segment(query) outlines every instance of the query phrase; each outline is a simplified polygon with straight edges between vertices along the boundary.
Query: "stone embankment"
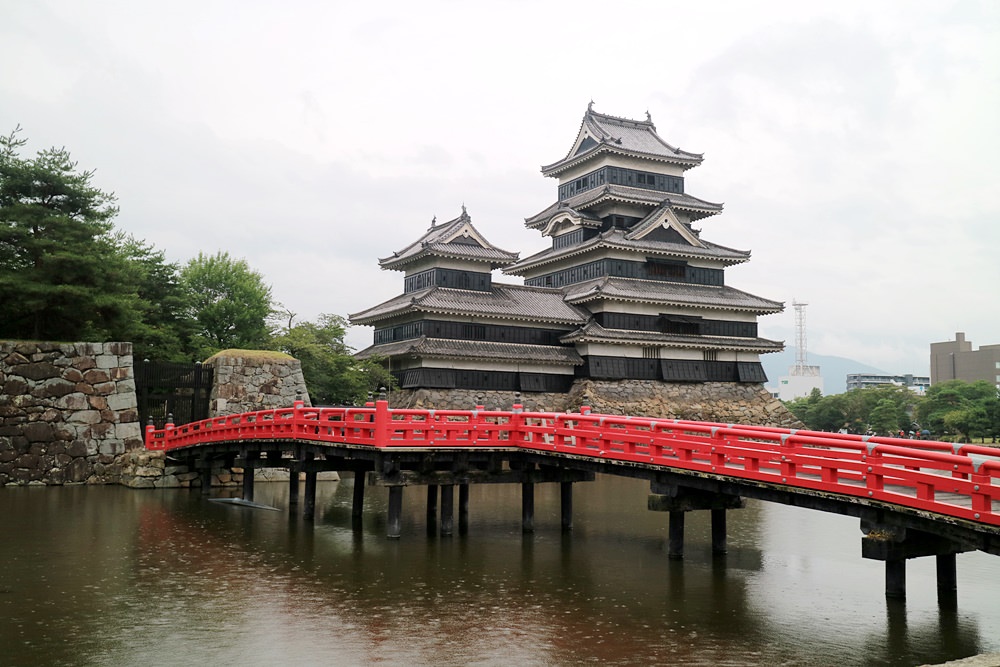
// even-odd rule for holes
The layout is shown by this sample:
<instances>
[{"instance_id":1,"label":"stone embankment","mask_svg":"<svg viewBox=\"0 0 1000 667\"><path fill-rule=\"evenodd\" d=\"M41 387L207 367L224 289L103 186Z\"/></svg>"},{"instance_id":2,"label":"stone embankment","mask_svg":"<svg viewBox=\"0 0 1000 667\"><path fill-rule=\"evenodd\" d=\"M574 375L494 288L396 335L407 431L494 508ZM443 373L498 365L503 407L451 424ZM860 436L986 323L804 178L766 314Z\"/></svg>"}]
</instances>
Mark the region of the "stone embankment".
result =
<instances>
[{"instance_id":1,"label":"stone embankment","mask_svg":"<svg viewBox=\"0 0 1000 667\"><path fill-rule=\"evenodd\" d=\"M78 343L0 342L0 486L8 484L120 483L127 464L123 459L127 452L143 448L142 433L138 418L135 387L132 370L132 347L130 343Z\"/></svg>"},{"instance_id":2,"label":"stone embankment","mask_svg":"<svg viewBox=\"0 0 1000 667\"><path fill-rule=\"evenodd\" d=\"M713 383L670 383L636 380L607 381L577 380L568 393L524 393L518 396L511 392L446 389L403 390L394 392L389 398L391 407L451 409L468 409L479 404L490 410L507 410L518 399L526 410L555 412L578 411L581 406L588 406L596 413L631 415L772 426L787 428L801 428L802 424L775 398L759 384Z\"/></svg>"}]
</instances>

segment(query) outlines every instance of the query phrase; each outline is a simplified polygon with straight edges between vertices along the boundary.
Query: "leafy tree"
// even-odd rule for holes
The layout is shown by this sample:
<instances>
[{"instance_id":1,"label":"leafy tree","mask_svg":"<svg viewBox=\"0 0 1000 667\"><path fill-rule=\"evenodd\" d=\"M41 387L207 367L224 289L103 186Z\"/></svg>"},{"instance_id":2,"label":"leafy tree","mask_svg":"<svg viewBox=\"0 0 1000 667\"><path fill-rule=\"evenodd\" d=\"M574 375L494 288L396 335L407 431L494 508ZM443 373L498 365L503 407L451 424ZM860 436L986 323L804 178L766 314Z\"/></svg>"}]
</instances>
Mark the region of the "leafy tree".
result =
<instances>
[{"instance_id":1,"label":"leafy tree","mask_svg":"<svg viewBox=\"0 0 1000 667\"><path fill-rule=\"evenodd\" d=\"M250 268L246 260L231 258L225 251L209 256L201 253L181 269L180 282L189 295L188 316L196 323L192 343L193 350L198 358L205 358L221 350L231 348L254 349L267 349L271 338L271 332L268 322L274 313L270 286L266 285L261 274Z\"/></svg>"},{"instance_id":2,"label":"leafy tree","mask_svg":"<svg viewBox=\"0 0 1000 667\"><path fill-rule=\"evenodd\" d=\"M989 431L994 430L990 417L997 401L997 391L994 385L986 381L980 381L969 383L957 380L931 385L918 409L918 416L922 425L935 433L964 435L972 438L970 429L977 434L992 435ZM977 407L983 411L968 412Z\"/></svg>"},{"instance_id":3,"label":"leafy tree","mask_svg":"<svg viewBox=\"0 0 1000 667\"><path fill-rule=\"evenodd\" d=\"M93 171L80 171L65 148L49 148L28 159L20 154L28 140L19 138L20 126L9 135L0 138L0 301L3 305L0 320L0 337L63 340L104 339L135 324L139 320L138 298L127 278L127 265L116 252L109 236L117 209L114 196L91 185Z\"/></svg>"},{"instance_id":4,"label":"leafy tree","mask_svg":"<svg viewBox=\"0 0 1000 667\"><path fill-rule=\"evenodd\" d=\"M272 340L273 348L291 355L301 362L304 376L312 402L317 405L341 405L362 403L369 392L377 390L381 386L390 387L392 379L385 368L375 359L357 360L352 355L352 349L343 342L348 324L344 318L336 315L322 314L315 323L309 322L292 325L293 316L289 316L289 326Z\"/></svg>"},{"instance_id":5,"label":"leafy tree","mask_svg":"<svg viewBox=\"0 0 1000 667\"><path fill-rule=\"evenodd\" d=\"M119 233L114 238L116 251L126 262L129 283L137 290L141 312L139 321L134 323L130 330L121 332L116 338L132 341L136 360L144 358L171 361L190 361L196 358L192 353L191 341L194 334L195 322L187 316L190 308L190 295L181 285L179 264L166 262L164 253L130 235Z\"/></svg>"}]
</instances>

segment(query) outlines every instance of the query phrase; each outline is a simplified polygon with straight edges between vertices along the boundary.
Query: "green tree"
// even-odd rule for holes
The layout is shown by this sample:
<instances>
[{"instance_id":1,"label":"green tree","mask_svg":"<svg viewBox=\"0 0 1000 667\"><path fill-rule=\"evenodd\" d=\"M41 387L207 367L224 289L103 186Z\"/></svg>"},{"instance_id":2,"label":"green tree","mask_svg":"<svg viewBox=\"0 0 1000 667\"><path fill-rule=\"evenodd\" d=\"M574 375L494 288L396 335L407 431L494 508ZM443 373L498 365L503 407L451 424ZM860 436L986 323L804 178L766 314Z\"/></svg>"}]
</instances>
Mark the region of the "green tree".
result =
<instances>
[{"instance_id":1,"label":"green tree","mask_svg":"<svg viewBox=\"0 0 1000 667\"><path fill-rule=\"evenodd\" d=\"M251 349L267 349L271 338L271 330L268 324L274 313L270 286L265 283L261 274L253 270L244 259L234 259L223 251L210 256L200 253L181 269L180 282L189 296L188 315L196 324L191 343L197 358L206 358L221 350L230 348Z\"/></svg>"},{"instance_id":2,"label":"green tree","mask_svg":"<svg viewBox=\"0 0 1000 667\"><path fill-rule=\"evenodd\" d=\"M139 298L140 319L132 324L131 328L115 337L133 342L136 360L145 358L168 361L189 361L202 358L193 354L191 344L196 322L188 316L190 308L190 294L182 286L180 280L180 266L176 263L168 263L163 252L155 249L147 243L124 233L118 233L114 238L116 251L125 260L128 274L128 281L135 289Z\"/></svg>"},{"instance_id":3,"label":"green tree","mask_svg":"<svg viewBox=\"0 0 1000 667\"><path fill-rule=\"evenodd\" d=\"M970 436L969 427L978 434L993 435L988 432L994 429L990 420L994 404L998 401L996 386L986 381L979 381L971 383L958 380L953 380L933 385L927 391L926 396L918 408L917 412L921 425L936 434ZM981 408L982 412L968 413L974 407Z\"/></svg>"},{"instance_id":4,"label":"green tree","mask_svg":"<svg viewBox=\"0 0 1000 667\"><path fill-rule=\"evenodd\" d=\"M64 147L41 150L35 157L25 158L20 153L28 140L19 138L20 127L0 139L0 306L0 337L63 340L105 339L133 325L139 319L138 298L127 278L127 265L116 252L110 237L117 209L114 195L92 186L93 171L80 171Z\"/></svg>"},{"instance_id":5,"label":"green tree","mask_svg":"<svg viewBox=\"0 0 1000 667\"><path fill-rule=\"evenodd\" d=\"M287 353L301 362L303 373L312 402L317 405L345 405L362 403L369 392L375 391L380 387L391 388L392 377L377 359L358 360L353 357L352 350L344 341L348 325L344 317L322 313L316 322L292 323L293 316L289 316L289 325L272 340L273 349Z\"/></svg>"}]
</instances>

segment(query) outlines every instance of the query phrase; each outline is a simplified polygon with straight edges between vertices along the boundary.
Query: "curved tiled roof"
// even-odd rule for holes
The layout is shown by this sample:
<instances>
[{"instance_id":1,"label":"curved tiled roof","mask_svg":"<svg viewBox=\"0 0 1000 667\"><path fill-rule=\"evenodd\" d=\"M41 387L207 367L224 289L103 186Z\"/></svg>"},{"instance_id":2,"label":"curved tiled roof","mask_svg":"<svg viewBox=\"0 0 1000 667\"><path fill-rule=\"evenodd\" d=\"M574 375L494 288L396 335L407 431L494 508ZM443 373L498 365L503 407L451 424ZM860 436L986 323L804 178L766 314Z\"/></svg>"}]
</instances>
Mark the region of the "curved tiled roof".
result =
<instances>
[{"instance_id":1,"label":"curved tiled roof","mask_svg":"<svg viewBox=\"0 0 1000 667\"><path fill-rule=\"evenodd\" d=\"M655 345L666 347L748 351L760 353L778 352L784 349L783 342L760 338L671 334L649 331L607 329L596 322L592 321L585 326L560 338L563 343L582 343L591 342L630 345Z\"/></svg>"},{"instance_id":2,"label":"curved tiled roof","mask_svg":"<svg viewBox=\"0 0 1000 667\"><path fill-rule=\"evenodd\" d=\"M401 355L458 359L545 363L560 365L580 365L583 361L574 348L548 345L539 345L432 338L422 336L417 338L372 346L358 353L354 356L361 359L373 356L388 357Z\"/></svg>"},{"instance_id":3,"label":"curved tiled roof","mask_svg":"<svg viewBox=\"0 0 1000 667\"><path fill-rule=\"evenodd\" d=\"M611 277L604 277L563 287L568 303L581 304L596 300L628 301L719 310L734 310L762 314L782 312L784 303L762 298L727 286L717 287L673 282Z\"/></svg>"},{"instance_id":4,"label":"curved tiled roof","mask_svg":"<svg viewBox=\"0 0 1000 667\"><path fill-rule=\"evenodd\" d=\"M603 249L619 249L631 251L645 255L657 255L695 259L709 259L718 260L726 266L747 262L750 258L750 252L730 248L702 240L703 247L696 247L687 244L645 239L627 239L627 231L619 229L611 229L578 245L557 249L548 248L504 268L504 272L513 275L517 275L530 268ZM642 260L641 256L637 254L636 260Z\"/></svg>"},{"instance_id":5,"label":"curved tiled roof","mask_svg":"<svg viewBox=\"0 0 1000 667\"><path fill-rule=\"evenodd\" d=\"M562 159L540 169L545 176L554 176L569 168L602 152L613 152L682 165L687 168L699 165L703 159L702 154L692 153L673 146L660 138L648 113L646 122L600 114L589 106L570 152Z\"/></svg>"},{"instance_id":6,"label":"curved tiled roof","mask_svg":"<svg viewBox=\"0 0 1000 667\"><path fill-rule=\"evenodd\" d=\"M461 315L500 319L522 319L532 321L574 325L583 324L587 319L587 315L577 308L565 302L561 290L499 283L493 283L491 292L435 287L398 296L372 308L349 316L351 323L366 325L411 312L433 313L451 315Z\"/></svg>"},{"instance_id":7,"label":"curved tiled roof","mask_svg":"<svg viewBox=\"0 0 1000 667\"><path fill-rule=\"evenodd\" d=\"M724 207L722 203L709 202L684 193L672 193L614 184L607 185L582 192L562 201L554 203L542 211L525 219L525 226L530 229L536 229L544 226L556 214L569 210L586 217L585 209L609 200L615 200L652 206L666 205L676 209L688 212L693 221L721 213Z\"/></svg>"},{"instance_id":8,"label":"curved tiled roof","mask_svg":"<svg viewBox=\"0 0 1000 667\"><path fill-rule=\"evenodd\" d=\"M488 263L491 269L502 267L518 260L519 253L506 251L490 244L471 223L471 218L463 205L461 216L452 220L439 224L433 223L426 233L417 240L391 256L379 260L380 266L385 269L402 269L406 265L423 257L434 256ZM464 242L456 242L453 237L460 236Z\"/></svg>"}]
</instances>

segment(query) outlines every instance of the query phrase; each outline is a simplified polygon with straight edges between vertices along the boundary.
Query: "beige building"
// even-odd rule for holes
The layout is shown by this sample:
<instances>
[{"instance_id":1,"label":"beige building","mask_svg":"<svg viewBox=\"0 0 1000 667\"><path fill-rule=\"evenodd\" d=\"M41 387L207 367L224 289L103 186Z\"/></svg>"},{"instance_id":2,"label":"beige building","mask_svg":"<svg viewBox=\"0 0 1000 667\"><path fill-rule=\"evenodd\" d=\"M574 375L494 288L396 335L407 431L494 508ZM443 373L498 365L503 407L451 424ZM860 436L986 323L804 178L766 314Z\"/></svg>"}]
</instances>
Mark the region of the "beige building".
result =
<instances>
[{"instance_id":1,"label":"beige building","mask_svg":"<svg viewBox=\"0 0 1000 667\"><path fill-rule=\"evenodd\" d=\"M954 341L931 343L930 348L931 385L950 380L960 380L968 382L986 380L1000 387L1000 344L982 346L977 350L973 348L971 341L966 341L964 332L957 332Z\"/></svg>"}]
</instances>

